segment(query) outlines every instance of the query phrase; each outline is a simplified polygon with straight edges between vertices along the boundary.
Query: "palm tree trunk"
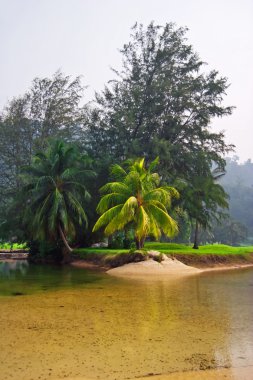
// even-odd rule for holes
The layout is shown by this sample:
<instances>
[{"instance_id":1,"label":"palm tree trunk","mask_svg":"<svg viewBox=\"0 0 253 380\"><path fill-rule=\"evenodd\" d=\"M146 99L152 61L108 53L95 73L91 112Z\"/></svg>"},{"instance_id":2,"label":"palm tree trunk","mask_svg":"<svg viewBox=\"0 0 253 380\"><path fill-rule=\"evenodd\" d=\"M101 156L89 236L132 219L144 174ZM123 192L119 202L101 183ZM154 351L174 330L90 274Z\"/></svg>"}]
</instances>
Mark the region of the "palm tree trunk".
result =
<instances>
[{"instance_id":1,"label":"palm tree trunk","mask_svg":"<svg viewBox=\"0 0 253 380\"><path fill-rule=\"evenodd\" d=\"M68 254L72 253L73 250L72 249L69 245L67 241L63 231L62 230L61 226L60 225L58 226L60 235L65 247Z\"/></svg>"},{"instance_id":2,"label":"palm tree trunk","mask_svg":"<svg viewBox=\"0 0 253 380\"><path fill-rule=\"evenodd\" d=\"M135 238L136 248L138 249L142 249L144 247L145 237L141 238L142 239Z\"/></svg>"},{"instance_id":3,"label":"palm tree trunk","mask_svg":"<svg viewBox=\"0 0 253 380\"><path fill-rule=\"evenodd\" d=\"M143 237L140 241L141 248L143 248L144 247L145 237Z\"/></svg>"},{"instance_id":4,"label":"palm tree trunk","mask_svg":"<svg viewBox=\"0 0 253 380\"><path fill-rule=\"evenodd\" d=\"M141 249L141 241L137 238L135 238L135 241L137 250Z\"/></svg>"},{"instance_id":5,"label":"palm tree trunk","mask_svg":"<svg viewBox=\"0 0 253 380\"><path fill-rule=\"evenodd\" d=\"M199 225L197 219L196 221L195 227L194 242L193 249L197 249L199 248L198 243L198 237Z\"/></svg>"}]
</instances>

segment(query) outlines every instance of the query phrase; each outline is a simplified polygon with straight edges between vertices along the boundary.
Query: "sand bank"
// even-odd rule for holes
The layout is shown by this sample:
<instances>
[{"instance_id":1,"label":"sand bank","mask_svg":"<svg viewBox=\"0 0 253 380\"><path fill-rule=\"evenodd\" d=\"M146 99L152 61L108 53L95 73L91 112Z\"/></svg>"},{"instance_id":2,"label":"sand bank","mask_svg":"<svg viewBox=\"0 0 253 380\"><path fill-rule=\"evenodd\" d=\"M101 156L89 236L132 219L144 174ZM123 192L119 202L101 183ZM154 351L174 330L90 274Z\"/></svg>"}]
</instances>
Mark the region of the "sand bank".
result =
<instances>
[{"instance_id":1,"label":"sand bank","mask_svg":"<svg viewBox=\"0 0 253 380\"><path fill-rule=\"evenodd\" d=\"M136 277L137 276L147 276L145 275L158 277L171 276L178 276L201 273L203 270L198 268L192 267L184 264L176 259L170 258L164 255L164 259L162 262L158 262L152 259L135 263L131 263L115 268L108 270L107 273L111 275L118 276L128 276L126 277L132 276Z\"/></svg>"},{"instance_id":2,"label":"sand bank","mask_svg":"<svg viewBox=\"0 0 253 380\"><path fill-rule=\"evenodd\" d=\"M130 263L110 269L106 266L86 260L75 260L70 265L80 268L106 272L110 275L119 277L142 278L147 278L146 275L150 279L164 279L169 277L172 278L177 278L192 275L200 274L204 272L233 270L253 267L253 264L249 263L230 263L232 264L224 263L218 263L213 266L202 266L199 268L185 264L175 258L171 258L164 255L164 260L160 263L152 259L145 261Z\"/></svg>"}]
</instances>

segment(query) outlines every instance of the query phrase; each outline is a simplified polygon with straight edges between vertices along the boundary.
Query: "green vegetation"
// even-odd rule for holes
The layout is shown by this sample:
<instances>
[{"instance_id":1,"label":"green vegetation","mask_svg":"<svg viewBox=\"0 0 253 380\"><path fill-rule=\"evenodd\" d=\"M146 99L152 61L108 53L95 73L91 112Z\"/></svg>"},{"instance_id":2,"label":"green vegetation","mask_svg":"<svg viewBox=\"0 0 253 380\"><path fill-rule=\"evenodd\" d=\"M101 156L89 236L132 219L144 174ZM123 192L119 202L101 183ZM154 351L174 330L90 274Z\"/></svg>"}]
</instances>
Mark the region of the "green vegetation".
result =
<instances>
[{"instance_id":1,"label":"green vegetation","mask_svg":"<svg viewBox=\"0 0 253 380\"><path fill-rule=\"evenodd\" d=\"M218 244L211 244L203 246L199 246L199 248L197 251L190 246L185 245L181 244L170 243L150 242L145 242L145 250L155 250L163 253L170 254L185 254L210 255L208 254L217 255L235 255L249 253L253 253L253 246L241 247L234 247L226 245ZM126 249L121 249L95 248L81 248L79 249L75 249L74 252L84 258L86 254L109 255L126 254L130 251Z\"/></svg>"},{"instance_id":2,"label":"green vegetation","mask_svg":"<svg viewBox=\"0 0 253 380\"><path fill-rule=\"evenodd\" d=\"M13 249L11 250L27 249L27 244L25 243L12 243L8 242L2 243L0 241L0 250L9 250Z\"/></svg>"},{"instance_id":3,"label":"green vegetation","mask_svg":"<svg viewBox=\"0 0 253 380\"><path fill-rule=\"evenodd\" d=\"M132 30L130 41L121 50L123 64L121 70L115 70L116 76L92 102L82 105L84 88L79 77L73 79L58 72L51 78L36 78L26 95L11 100L0 116L0 237L1 241L28 242L32 252L39 251L40 258L56 255L56 251L64 254L66 261L73 247L86 247L103 240L106 234L111 247L132 247L135 242L138 249L142 248L147 237L175 239L178 231L178 242L193 242L196 249L200 241L225 241L211 235L221 220L228 205L227 196L221 185L217 183L217 172L224 174L225 164L224 155L234 147L225 143L224 134L212 132L209 128L213 119L231 114L233 107L224 106L223 102L229 82L216 71L207 72L206 67L185 39L186 30L169 23L162 27L152 23L145 28L137 23ZM245 236L243 229L229 223L230 241L235 244Z\"/></svg>"},{"instance_id":4,"label":"green vegetation","mask_svg":"<svg viewBox=\"0 0 253 380\"><path fill-rule=\"evenodd\" d=\"M167 254L177 259L187 265L199 267L211 267L222 264L230 266L231 265L253 264L253 246L245 247L233 247L226 245L217 244L202 246L201 245L197 251L190 246L181 244L169 243L162 243L146 242L144 249L136 251L129 250L101 248L85 248L75 249L74 252L75 257L86 261L101 267L117 267L132 262L143 261L147 259L149 251L155 250L160 252L160 255L155 258L158 262L162 261L162 254Z\"/></svg>"},{"instance_id":5,"label":"green vegetation","mask_svg":"<svg viewBox=\"0 0 253 380\"><path fill-rule=\"evenodd\" d=\"M146 243L145 248L148 249L152 249L160 251L164 253L178 253L187 254L192 253L200 255L211 254L218 255L222 255L235 254L233 255L248 253L253 253L253 246L241 247L234 247L226 245L220 244L210 244L203 246L199 246L199 249L197 251L190 246L182 245L184 244L164 243Z\"/></svg>"},{"instance_id":6,"label":"green vegetation","mask_svg":"<svg viewBox=\"0 0 253 380\"><path fill-rule=\"evenodd\" d=\"M199 226L205 229L214 221L218 221L224 217L224 213L223 210L229 207L228 200L227 202L228 197L222 186L220 184L216 183L217 179L224 175L224 172L218 167L213 170L209 170L212 164L205 159L201 153L195 164L192 165L195 175L193 175L190 181L179 182L179 187L181 191L183 207L186 211L191 220L195 220L194 242L193 249L199 249L198 237L199 238Z\"/></svg>"},{"instance_id":7,"label":"green vegetation","mask_svg":"<svg viewBox=\"0 0 253 380\"><path fill-rule=\"evenodd\" d=\"M112 182L108 183L102 187L101 192L107 194L103 196L98 205L97 210L101 215L93 228L93 232L106 225L105 231L105 235L109 236L118 230L122 230L128 225L133 228L135 236L137 250L143 248L145 240L147 236L152 236L157 239L161 237L161 230L167 237L172 237L179 231L176 222L172 219L168 213L168 209L171 205L171 198L179 196L177 190L168 186L160 186L160 174L153 172L158 163L158 158L150 164L148 169L145 168L144 159L141 160L135 161L129 165L127 171L119 165L112 166L112 175L116 178L117 182Z\"/></svg>"},{"instance_id":8,"label":"green vegetation","mask_svg":"<svg viewBox=\"0 0 253 380\"><path fill-rule=\"evenodd\" d=\"M51 142L45 153L41 152L36 154L31 165L24 168L25 175L22 196L26 201L26 206L24 219L28 229L34 240L56 241L61 241L69 254L72 250L67 242L67 237L74 237L76 224L81 225L87 223L87 217L83 208L83 202L91 197L87 190L84 183L87 174L94 175L94 173L86 168L87 166L86 158L81 156L75 146L68 145L61 141L57 140Z\"/></svg>"}]
</instances>

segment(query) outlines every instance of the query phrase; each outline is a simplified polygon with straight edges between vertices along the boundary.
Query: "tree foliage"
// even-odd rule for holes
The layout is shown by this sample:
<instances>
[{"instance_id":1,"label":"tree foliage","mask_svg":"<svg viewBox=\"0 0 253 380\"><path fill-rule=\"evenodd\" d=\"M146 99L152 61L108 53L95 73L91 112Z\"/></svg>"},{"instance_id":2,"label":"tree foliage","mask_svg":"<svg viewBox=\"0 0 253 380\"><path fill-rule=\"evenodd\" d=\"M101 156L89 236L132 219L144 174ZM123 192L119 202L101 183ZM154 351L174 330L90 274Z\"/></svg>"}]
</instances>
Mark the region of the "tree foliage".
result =
<instances>
[{"instance_id":1,"label":"tree foliage","mask_svg":"<svg viewBox=\"0 0 253 380\"><path fill-rule=\"evenodd\" d=\"M73 143L92 158L97 175L96 181L85 179L93 195L87 214L91 227L95 221L95 209L99 201L98 211L102 214L94 229L104 226L107 234L134 224L136 241L140 247L148 234L159 237L162 231L171 237L177 228L171 215L176 215L175 211L167 212L171 197L176 197L176 191L160 183L184 184L179 189L182 193L179 203L184 210L178 220L185 224L185 231L180 234L186 239L189 234L189 218L206 227L211 219L221 215L221 207L227 207L227 200L224 192L211 175L211 169L214 164L223 172L225 166L224 155L234 147L225 143L223 133L213 133L210 128L215 118L230 115L234 107L224 106L223 102L229 82L215 70L208 71L204 63L186 39L187 28L178 28L171 22L162 27L152 22L146 27L136 24L132 29L130 41L121 48L122 68L114 71L114 79L110 81L101 93L97 93L94 102L81 107L84 88L79 77L73 79L57 71L52 78L35 78L29 91L23 96L13 99L0 115L0 229L6 234L9 225L14 227L10 234L19 234L12 205L22 183L21 168L28 165L31 171L47 162L41 173L45 174L43 179L31 173L26 179L31 187L29 191L31 203L27 210L35 215L33 229L34 235L59 238L59 225L63 233L61 238L70 237L75 230L79 240L88 245L100 234L83 233L84 216L77 189L71 188L70 192L80 204L80 208L68 205L57 182L63 173L57 175L52 171L54 162L63 158L68 149L62 143L54 150L55 158L47 149L48 138L52 137ZM159 169L160 177L153 175L153 159L160 156ZM39 188L38 195L45 190L45 207L36 203L36 193ZM110 165L115 163L111 175L117 176L114 183L103 186L108 180ZM80 164L79 158L66 164L69 170L76 170ZM142 156L150 166L146 169L143 161L133 161ZM100 186L105 192L100 202L99 190ZM133 160L126 166L121 164L127 159ZM31 159L38 150L43 152Z\"/></svg>"},{"instance_id":2,"label":"tree foliage","mask_svg":"<svg viewBox=\"0 0 253 380\"><path fill-rule=\"evenodd\" d=\"M178 196L178 192L173 187L165 186L160 186L160 178L158 174L153 171L159 160L153 161L146 169L144 159L139 159L129 165L127 171L121 165L113 165L111 172L116 181L107 183L100 189L103 195L98 205L97 210L101 215L93 229L95 231L100 228L105 227L104 232L106 235L110 235L117 231L124 229L130 223L132 224L135 232L135 237L137 248L142 248L146 237L151 235L157 239L161 236L161 230L165 234L170 237L174 236L178 230L177 224L168 213L171 203L171 199Z\"/></svg>"},{"instance_id":3,"label":"tree foliage","mask_svg":"<svg viewBox=\"0 0 253 380\"><path fill-rule=\"evenodd\" d=\"M96 107L90 112L88 134L92 148L95 152L107 152L120 161L132 156L145 156L151 159L158 155L161 160L161 169L164 176L186 176L190 169L189 163L192 153L203 152L215 162L224 165L222 155L228 152L232 147L224 142L224 134L211 132L209 128L213 119L231 114L233 107L227 107L222 104L228 86L227 79L219 75L217 71L204 72L204 62L200 60L198 56L187 42L185 36L187 29L183 28L176 28L171 22L163 27L150 23L146 29L141 25L135 25L132 30L130 43L125 44L121 52L123 59L123 68L119 71L114 70L117 79L111 80L102 93L96 95Z\"/></svg>"},{"instance_id":4,"label":"tree foliage","mask_svg":"<svg viewBox=\"0 0 253 380\"><path fill-rule=\"evenodd\" d=\"M198 230L200 226L206 229L211 226L211 224L214 220L219 221L225 216L224 209L229 208L228 200L228 196L222 186L216 181L225 174L218 166L212 170L212 162L208 162L207 158L203 154L196 156L195 165L191 168L195 175L192 175L190 181L178 181L178 188L181 194L182 200L182 206L189 216L195 223L195 227L194 248L198 248Z\"/></svg>"},{"instance_id":5,"label":"tree foliage","mask_svg":"<svg viewBox=\"0 0 253 380\"><path fill-rule=\"evenodd\" d=\"M46 151L37 153L32 161L31 165L24 168L24 186L22 191L23 197L26 201L24 220L33 238L36 239L49 241L61 240L69 252L71 251L66 239L74 236L77 224L84 228L88 223L83 203L91 197L85 185L85 178L95 174L88 167L87 157L81 156L75 146L66 144L63 141L57 140L51 142Z\"/></svg>"},{"instance_id":6,"label":"tree foliage","mask_svg":"<svg viewBox=\"0 0 253 380\"><path fill-rule=\"evenodd\" d=\"M68 141L73 141L77 139L83 118L84 110L79 104L83 93L83 88L79 76L72 81L70 76L65 76L60 72L56 72L52 78L35 78L32 83L31 89L23 96L12 99L0 116L0 193L2 202L8 202L17 192L20 185L19 178L20 170L22 166L31 163L31 157L36 151L45 148L48 137L62 138Z\"/></svg>"}]
</instances>

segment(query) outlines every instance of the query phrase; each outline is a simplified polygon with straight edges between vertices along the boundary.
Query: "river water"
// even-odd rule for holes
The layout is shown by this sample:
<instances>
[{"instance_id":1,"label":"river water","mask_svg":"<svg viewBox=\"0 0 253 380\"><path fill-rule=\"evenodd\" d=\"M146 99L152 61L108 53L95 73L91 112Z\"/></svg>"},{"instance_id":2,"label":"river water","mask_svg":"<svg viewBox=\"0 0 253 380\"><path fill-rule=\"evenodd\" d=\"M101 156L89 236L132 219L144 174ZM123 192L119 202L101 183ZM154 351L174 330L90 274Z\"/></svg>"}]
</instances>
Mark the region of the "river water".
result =
<instances>
[{"instance_id":1,"label":"river water","mask_svg":"<svg viewBox=\"0 0 253 380\"><path fill-rule=\"evenodd\" d=\"M0 262L0 379L36 380L41 379L107 379L111 380L136 379L223 379L248 380L253 379L253 269L212 272L182 278L157 281L112 278L108 275L70 267L56 268L41 266L30 266L25 262Z\"/></svg>"}]
</instances>

